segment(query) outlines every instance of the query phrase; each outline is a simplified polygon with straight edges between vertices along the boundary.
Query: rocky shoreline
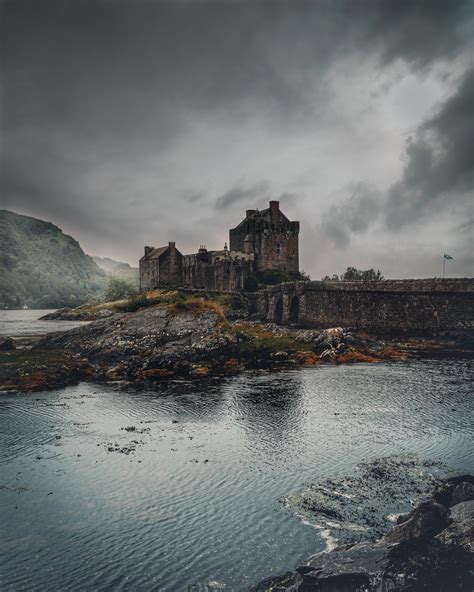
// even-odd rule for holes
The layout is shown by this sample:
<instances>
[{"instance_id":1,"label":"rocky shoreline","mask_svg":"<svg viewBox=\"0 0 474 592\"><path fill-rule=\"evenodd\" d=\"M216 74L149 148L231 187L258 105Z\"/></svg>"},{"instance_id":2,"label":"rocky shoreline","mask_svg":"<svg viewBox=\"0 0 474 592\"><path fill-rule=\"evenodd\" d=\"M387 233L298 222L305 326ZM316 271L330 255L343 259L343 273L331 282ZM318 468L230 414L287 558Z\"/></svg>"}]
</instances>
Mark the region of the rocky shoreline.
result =
<instances>
[{"instance_id":1,"label":"rocky shoreline","mask_svg":"<svg viewBox=\"0 0 474 592\"><path fill-rule=\"evenodd\" d=\"M30 347L17 350L11 340L6 339L1 354L0 389L26 391L56 388L82 380L113 381L148 383L175 377L199 379L229 375L245 369L272 369L329 363L372 362L404 359L406 355L387 343L359 336L341 328L318 331L290 329L269 323L241 320L231 321L216 307L208 303L199 302L184 311L165 305L158 305L127 313L116 313L74 329L45 335Z\"/></svg>"},{"instance_id":2,"label":"rocky shoreline","mask_svg":"<svg viewBox=\"0 0 474 592\"><path fill-rule=\"evenodd\" d=\"M469 592L474 589L474 477L469 474L446 479L438 485L430 499L421 503L409 513L398 517L397 524L379 539L343 545L330 551L317 554L291 572L267 579L251 589L251 592L383 592L389 591L412 592L448 592L461 591Z\"/></svg>"},{"instance_id":3,"label":"rocky shoreline","mask_svg":"<svg viewBox=\"0 0 474 592\"><path fill-rule=\"evenodd\" d=\"M78 328L48 334L17 350L12 339L4 338L0 343L0 391L35 391L62 387L82 380L111 381L139 384L175 378L198 379L227 376L248 369L272 369L325 364L338 364L359 362L372 363L389 360L403 360L417 352L436 352L440 346L436 341L400 342L380 339L341 327L322 330L290 328L249 319L243 312L226 308L214 300L194 297L186 300L167 293L157 296L165 302L138 307L130 312L119 312L111 307L98 310L74 309L61 309L41 318L56 320L95 320Z\"/></svg>"},{"instance_id":4,"label":"rocky shoreline","mask_svg":"<svg viewBox=\"0 0 474 592\"><path fill-rule=\"evenodd\" d=\"M115 311L108 308L104 308L99 310L92 310L87 307L81 307L75 308L64 307L42 316L39 320L88 321L93 321L110 317L115 314Z\"/></svg>"}]
</instances>

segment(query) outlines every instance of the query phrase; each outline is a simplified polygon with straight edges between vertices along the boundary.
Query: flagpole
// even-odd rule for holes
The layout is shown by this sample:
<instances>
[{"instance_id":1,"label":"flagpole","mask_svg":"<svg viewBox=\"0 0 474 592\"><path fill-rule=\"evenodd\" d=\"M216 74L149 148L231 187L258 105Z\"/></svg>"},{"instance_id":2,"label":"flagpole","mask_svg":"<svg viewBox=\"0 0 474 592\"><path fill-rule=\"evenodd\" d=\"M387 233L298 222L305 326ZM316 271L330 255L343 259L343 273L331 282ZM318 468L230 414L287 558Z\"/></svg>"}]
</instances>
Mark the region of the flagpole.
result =
<instances>
[{"instance_id":1,"label":"flagpole","mask_svg":"<svg viewBox=\"0 0 474 592\"><path fill-rule=\"evenodd\" d=\"M445 277L445 262L446 260L444 254L443 256L443 280Z\"/></svg>"}]
</instances>

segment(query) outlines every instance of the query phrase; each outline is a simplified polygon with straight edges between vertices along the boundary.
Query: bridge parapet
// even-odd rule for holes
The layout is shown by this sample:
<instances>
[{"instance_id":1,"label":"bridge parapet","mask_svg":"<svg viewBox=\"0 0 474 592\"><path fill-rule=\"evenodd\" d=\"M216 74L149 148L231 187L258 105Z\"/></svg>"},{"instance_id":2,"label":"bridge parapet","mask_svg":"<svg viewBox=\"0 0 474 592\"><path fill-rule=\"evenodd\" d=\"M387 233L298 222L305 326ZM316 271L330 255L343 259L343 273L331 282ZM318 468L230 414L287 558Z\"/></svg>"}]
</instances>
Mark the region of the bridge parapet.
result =
<instances>
[{"instance_id":1,"label":"bridge parapet","mask_svg":"<svg viewBox=\"0 0 474 592\"><path fill-rule=\"evenodd\" d=\"M381 333L397 333L428 334L453 331L474 331L474 278L444 279L386 280L375 282L332 282L314 281L285 283L259 291L256 306L260 319L279 323L322 328L334 326L348 326Z\"/></svg>"}]
</instances>

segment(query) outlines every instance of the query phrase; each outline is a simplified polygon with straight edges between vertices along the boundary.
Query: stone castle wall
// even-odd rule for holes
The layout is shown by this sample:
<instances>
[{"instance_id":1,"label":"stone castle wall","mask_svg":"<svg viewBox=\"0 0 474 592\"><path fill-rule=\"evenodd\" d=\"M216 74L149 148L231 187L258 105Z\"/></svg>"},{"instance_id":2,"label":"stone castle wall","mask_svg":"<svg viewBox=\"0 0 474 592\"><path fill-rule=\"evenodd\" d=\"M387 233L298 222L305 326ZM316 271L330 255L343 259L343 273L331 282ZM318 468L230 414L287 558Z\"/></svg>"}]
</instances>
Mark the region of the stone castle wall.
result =
<instances>
[{"instance_id":1,"label":"stone castle wall","mask_svg":"<svg viewBox=\"0 0 474 592\"><path fill-rule=\"evenodd\" d=\"M268 235L262 235L260 239L260 254L258 260L258 264L259 270L263 270L275 268L293 272L299 271L298 240L298 234L288 232L275 232Z\"/></svg>"},{"instance_id":2,"label":"stone castle wall","mask_svg":"<svg viewBox=\"0 0 474 592\"><path fill-rule=\"evenodd\" d=\"M469 279L432 280L397 280L367 283L359 282L300 282L284 284L260 292L254 302L254 310L262 320L320 328L343 326L380 333L435 334L452 331L474 331L474 279Z\"/></svg>"},{"instance_id":3,"label":"stone castle wall","mask_svg":"<svg viewBox=\"0 0 474 592\"><path fill-rule=\"evenodd\" d=\"M254 262L253 257L243 253L227 253L221 252L221 256L211 253L206 252L183 256L182 276L181 285L192 288L214 291L243 291L245 279L254 273Z\"/></svg>"}]
</instances>

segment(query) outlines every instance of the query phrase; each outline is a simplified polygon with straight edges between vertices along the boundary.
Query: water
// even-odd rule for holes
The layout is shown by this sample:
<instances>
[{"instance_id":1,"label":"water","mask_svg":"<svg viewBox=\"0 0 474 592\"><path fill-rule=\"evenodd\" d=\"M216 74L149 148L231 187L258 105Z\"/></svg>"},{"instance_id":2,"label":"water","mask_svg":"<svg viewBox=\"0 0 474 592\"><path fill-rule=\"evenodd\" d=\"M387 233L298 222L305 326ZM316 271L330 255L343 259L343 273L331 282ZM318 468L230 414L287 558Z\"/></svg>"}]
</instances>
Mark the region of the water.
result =
<instances>
[{"instance_id":1,"label":"water","mask_svg":"<svg viewBox=\"0 0 474 592\"><path fill-rule=\"evenodd\" d=\"M46 309L40 310L36 309L22 310L0 310L0 336L19 337L23 337L48 333L56 331L62 331L77 327L87 323L87 321L48 321L40 320L40 317L55 311L50 309Z\"/></svg>"},{"instance_id":2,"label":"water","mask_svg":"<svg viewBox=\"0 0 474 592\"><path fill-rule=\"evenodd\" d=\"M474 368L468 360L425 360L406 363L319 367L276 373L247 373L210 384L175 382L149 390L121 390L119 386L83 384L56 392L0 396L0 590L5 591L32 590L39 591L165 591L204 590L209 581L228 590L243 590L269 575L283 572L325 546L320 531L298 519L282 503L288 493L302 491L308 483L326 476L350 473L358 462L392 454L416 453L422 458L440 460L456 471L474 471L474 458L471 452L473 409L470 393Z\"/></svg>"}]
</instances>

